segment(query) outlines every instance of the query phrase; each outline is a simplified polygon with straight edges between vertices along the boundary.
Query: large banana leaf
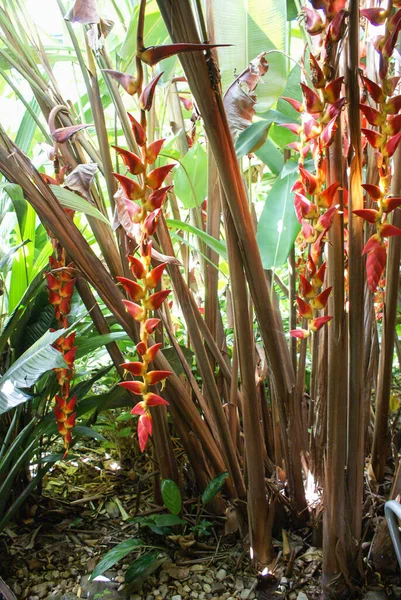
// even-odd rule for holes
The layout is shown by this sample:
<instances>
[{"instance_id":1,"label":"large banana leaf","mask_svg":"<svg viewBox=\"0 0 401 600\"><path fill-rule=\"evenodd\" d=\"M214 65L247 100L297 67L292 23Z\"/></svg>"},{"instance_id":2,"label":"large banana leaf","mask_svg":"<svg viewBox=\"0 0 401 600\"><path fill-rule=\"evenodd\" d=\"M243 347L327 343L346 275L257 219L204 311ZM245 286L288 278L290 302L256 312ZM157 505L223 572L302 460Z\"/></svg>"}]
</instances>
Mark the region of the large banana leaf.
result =
<instances>
[{"instance_id":1,"label":"large banana leaf","mask_svg":"<svg viewBox=\"0 0 401 600\"><path fill-rule=\"evenodd\" d=\"M287 15L286 2L282 0L227 0L223 2L219 0L212 0L216 43L232 44L232 47L219 49L219 53L223 90L225 91L232 82L234 77L242 72L249 62L262 52L276 49L286 51L286 25ZM285 88L286 82L286 59L282 54L274 53L268 55L269 70L265 77L265 82L258 85L257 92L258 102L256 106L257 112L265 111L275 103Z\"/></svg>"},{"instance_id":2,"label":"large banana leaf","mask_svg":"<svg viewBox=\"0 0 401 600\"><path fill-rule=\"evenodd\" d=\"M48 331L18 359L17 359L0 380L0 415L30 398L25 393L21 392L19 388L27 388L33 385L43 373L57 367L61 368L67 366L61 353L51 346L65 331L64 328L53 332Z\"/></svg>"},{"instance_id":3,"label":"large banana leaf","mask_svg":"<svg viewBox=\"0 0 401 600\"><path fill-rule=\"evenodd\" d=\"M297 235L300 230L300 225L296 217L291 189L297 178L298 174L294 172L283 177L279 177L274 184L266 200L258 225L257 238L264 269L273 269L281 267L285 262Z\"/></svg>"}]
</instances>

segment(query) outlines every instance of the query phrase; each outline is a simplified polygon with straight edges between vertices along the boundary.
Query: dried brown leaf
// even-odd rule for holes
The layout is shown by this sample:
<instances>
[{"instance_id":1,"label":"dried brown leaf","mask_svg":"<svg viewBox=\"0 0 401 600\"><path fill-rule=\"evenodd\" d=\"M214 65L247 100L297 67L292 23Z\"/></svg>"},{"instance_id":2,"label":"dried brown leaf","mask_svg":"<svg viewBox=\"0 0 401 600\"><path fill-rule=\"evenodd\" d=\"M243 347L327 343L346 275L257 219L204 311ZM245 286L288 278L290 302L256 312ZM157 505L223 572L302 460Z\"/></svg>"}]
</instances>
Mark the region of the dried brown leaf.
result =
<instances>
[{"instance_id":1,"label":"dried brown leaf","mask_svg":"<svg viewBox=\"0 0 401 600\"><path fill-rule=\"evenodd\" d=\"M260 53L249 65L234 81L227 90L224 96L224 105L232 135L235 141L241 132L251 125L255 113L256 95L254 92L262 76L265 75L268 69L268 64L265 58L265 53Z\"/></svg>"},{"instance_id":2,"label":"dried brown leaf","mask_svg":"<svg viewBox=\"0 0 401 600\"><path fill-rule=\"evenodd\" d=\"M76 1L72 8L70 9L65 17L66 20L83 24L98 24L100 21L97 5L97 0L76 0Z\"/></svg>"},{"instance_id":3,"label":"dried brown leaf","mask_svg":"<svg viewBox=\"0 0 401 600\"><path fill-rule=\"evenodd\" d=\"M93 163L87 164L80 164L69 174L65 180L64 185L67 188L75 192L79 193L90 200L90 189L95 175L97 170L97 165Z\"/></svg>"}]
</instances>

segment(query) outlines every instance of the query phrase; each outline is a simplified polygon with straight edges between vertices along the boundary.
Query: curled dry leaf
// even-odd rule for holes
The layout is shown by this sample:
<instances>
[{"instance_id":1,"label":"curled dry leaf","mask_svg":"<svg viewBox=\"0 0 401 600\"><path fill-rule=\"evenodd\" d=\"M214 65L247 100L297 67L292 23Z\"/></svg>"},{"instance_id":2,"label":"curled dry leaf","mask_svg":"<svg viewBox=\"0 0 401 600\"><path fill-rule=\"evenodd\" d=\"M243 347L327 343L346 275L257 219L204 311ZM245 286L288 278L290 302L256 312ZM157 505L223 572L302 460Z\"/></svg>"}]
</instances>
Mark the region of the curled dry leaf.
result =
<instances>
[{"instance_id":1,"label":"curled dry leaf","mask_svg":"<svg viewBox=\"0 0 401 600\"><path fill-rule=\"evenodd\" d=\"M97 0L76 0L72 8L70 9L65 17L66 20L73 22L84 24L98 24L100 21L97 5Z\"/></svg>"},{"instance_id":2,"label":"curled dry leaf","mask_svg":"<svg viewBox=\"0 0 401 600\"><path fill-rule=\"evenodd\" d=\"M90 200L90 189L97 170L97 165L93 163L87 164L81 164L76 167L67 177L64 182L64 186L73 191L79 193L83 196Z\"/></svg>"},{"instance_id":3,"label":"curled dry leaf","mask_svg":"<svg viewBox=\"0 0 401 600\"><path fill-rule=\"evenodd\" d=\"M268 70L268 64L265 58L265 53L261 53L256 57L242 73L238 76L227 90L224 96L224 105L232 135L235 141L241 132L251 125L255 112L256 96L254 92L262 76L264 76Z\"/></svg>"}]
</instances>

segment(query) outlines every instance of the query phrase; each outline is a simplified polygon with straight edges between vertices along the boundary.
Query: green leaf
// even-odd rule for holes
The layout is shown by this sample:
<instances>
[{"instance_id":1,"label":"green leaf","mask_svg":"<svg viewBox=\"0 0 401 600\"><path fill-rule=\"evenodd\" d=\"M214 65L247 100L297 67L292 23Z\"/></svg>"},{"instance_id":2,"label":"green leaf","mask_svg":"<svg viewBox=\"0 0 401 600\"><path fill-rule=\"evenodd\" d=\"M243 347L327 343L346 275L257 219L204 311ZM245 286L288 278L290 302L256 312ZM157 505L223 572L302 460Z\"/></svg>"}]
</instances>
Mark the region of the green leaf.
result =
<instances>
[{"instance_id":1,"label":"green leaf","mask_svg":"<svg viewBox=\"0 0 401 600\"><path fill-rule=\"evenodd\" d=\"M256 56L263 52L275 49L286 51L286 3L282 0L247 0L247 2L213 0L213 17L216 40L220 43L232 44L231 48L219 48L220 66L224 92L232 82L234 74L240 74ZM286 59L282 54L272 53L266 57L269 63L269 70L263 78L265 84L258 86L256 92L258 101L256 105L257 112L264 111L271 107L281 94L286 84Z\"/></svg>"},{"instance_id":2,"label":"green leaf","mask_svg":"<svg viewBox=\"0 0 401 600\"><path fill-rule=\"evenodd\" d=\"M296 19L298 15L298 11L296 7L295 0L286 0L287 8L287 21L290 21Z\"/></svg>"},{"instance_id":3,"label":"green leaf","mask_svg":"<svg viewBox=\"0 0 401 600\"><path fill-rule=\"evenodd\" d=\"M279 149L271 139L267 139L261 148L258 149L255 153L258 158L266 165L273 174L279 175L283 169L284 163L284 158L282 153Z\"/></svg>"},{"instance_id":4,"label":"green leaf","mask_svg":"<svg viewBox=\"0 0 401 600\"><path fill-rule=\"evenodd\" d=\"M130 339L126 332L120 331L105 334L101 335L95 335L87 338L83 337L77 338L76 344L78 347L76 355L76 358L80 358L95 350L112 342L115 342L122 339Z\"/></svg>"},{"instance_id":5,"label":"green leaf","mask_svg":"<svg viewBox=\"0 0 401 600\"><path fill-rule=\"evenodd\" d=\"M272 187L268 195L258 223L257 238L264 269L272 269L280 267L284 264L286 260L297 235L300 230L300 226L295 213L291 188L299 176L296 172L288 175L283 178L278 178Z\"/></svg>"},{"instance_id":6,"label":"green leaf","mask_svg":"<svg viewBox=\"0 0 401 600\"><path fill-rule=\"evenodd\" d=\"M27 400L29 397L17 388L27 388L33 385L43 373L57 367L61 368L67 366L61 353L51 346L65 331L63 328L54 332L47 332L21 356L12 365L0 380L0 415L13 407Z\"/></svg>"},{"instance_id":7,"label":"green leaf","mask_svg":"<svg viewBox=\"0 0 401 600\"><path fill-rule=\"evenodd\" d=\"M178 525L185 524L185 521L176 515L174 514L157 514L152 516L153 523L159 527L172 527Z\"/></svg>"},{"instance_id":8,"label":"green leaf","mask_svg":"<svg viewBox=\"0 0 401 600\"><path fill-rule=\"evenodd\" d=\"M126 583L132 583L134 582L139 585L145 579L159 568L159 567L166 559L165 555L160 556L160 552L156 550L142 555L129 566L125 573L125 579Z\"/></svg>"},{"instance_id":9,"label":"green leaf","mask_svg":"<svg viewBox=\"0 0 401 600\"><path fill-rule=\"evenodd\" d=\"M193 208L200 205L205 199L207 194L207 155L202 145L198 142L190 149L180 162L180 163L174 174L174 190L176 194L181 201L185 209Z\"/></svg>"},{"instance_id":10,"label":"green leaf","mask_svg":"<svg viewBox=\"0 0 401 600\"><path fill-rule=\"evenodd\" d=\"M94 429L84 426L78 425L74 427L74 434L78 437L85 437L99 440L100 441L106 441L106 440L103 435Z\"/></svg>"},{"instance_id":11,"label":"green leaf","mask_svg":"<svg viewBox=\"0 0 401 600\"><path fill-rule=\"evenodd\" d=\"M223 472L215 477L208 485L204 491L201 498L203 506L211 502L223 486L225 481L229 476L228 472Z\"/></svg>"},{"instance_id":12,"label":"green leaf","mask_svg":"<svg viewBox=\"0 0 401 600\"><path fill-rule=\"evenodd\" d=\"M50 183L50 188L63 207L80 212L98 219L109 225L110 225L108 220L98 209L83 198L73 192L59 186Z\"/></svg>"},{"instance_id":13,"label":"green leaf","mask_svg":"<svg viewBox=\"0 0 401 600\"><path fill-rule=\"evenodd\" d=\"M296 64L292 70L291 70L284 90L281 95L287 97L293 98L302 102L302 91L299 83L301 79L301 68ZM270 138L274 140L280 147L284 147L288 144L296 140L297 136L287 129L274 124L270 132ZM279 112L287 117L285 121L280 122L299 122L300 115L288 102L280 98L277 104L277 109Z\"/></svg>"},{"instance_id":14,"label":"green leaf","mask_svg":"<svg viewBox=\"0 0 401 600\"><path fill-rule=\"evenodd\" d=\"M236 153L238 158L241 158L246 155L253 152L261 146L266 140L271 123L267 120L260 120L253 123L242 132L238 137L235 146Z\"/></svg>"},{"instance_id":15,"label":"green leaf","mask_svg":"<svg viewBox=\"0 0 401 600\"><path fill-rule=\"evenodd\" d=\"M108 552L105 555L99 562L90 576L90 581L101 575L121 560L131 552L139 547L144 545L143 541L137 538L132 538L120 543Z\"/></svg>"},{"instance_id":16,"label":"green leaf","mask_svg":"<svg viewBox=\"0 0 401 600\"><path fill-rule=\"evenodd\" d=\"M176 375L180 375L185 374L180 360L174 347L170 346L170 347L163 348L163 354L176 374ZM179 345L190 368L192 364L192 360L194 356L194 352L190 349L185 346Z\"/></svg>"},{"instance_id":17,"label":"green leaf","mask_svg":"<svg viewBox=\"0 0 401 600\"><path fill-rule=\"evenodd\" d=\"M188 231L188 232L198 236L203 242L213 250L220 256L226 260L227 260L227 254L226 247L225 243L221 241L216 239L205 232L192 225L178 220L172 219L166 219L166 223L170 228L179 230Z\"/></svg>"},{"instance_id":18,"label":"green leaf","mask_svg":"<svg viewBox=\"0 0 401 600\"><path fill-rule=\"evenodd\" d=\"M163 479L161 485L161 492L164 504L171 514L178 515L182 508L182 498L180 490L176 483L172 480L168 479Z\"/></svg>"}]
</instances>

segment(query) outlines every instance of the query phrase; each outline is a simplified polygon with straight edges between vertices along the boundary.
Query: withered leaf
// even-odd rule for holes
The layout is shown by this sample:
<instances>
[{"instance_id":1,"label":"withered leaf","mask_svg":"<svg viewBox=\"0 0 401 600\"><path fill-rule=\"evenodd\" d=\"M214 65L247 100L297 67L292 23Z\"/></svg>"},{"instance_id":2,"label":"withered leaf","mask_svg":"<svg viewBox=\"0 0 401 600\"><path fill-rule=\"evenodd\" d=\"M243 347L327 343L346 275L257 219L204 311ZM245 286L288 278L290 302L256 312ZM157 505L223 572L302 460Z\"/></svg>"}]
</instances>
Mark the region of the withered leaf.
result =
<instances>
[{"instance_id":1,"label":"withered leaf","mask_svg":"<svg viewBox=\"0 0 401 600\"><path fill-rule=\"evenodd\" d=\"M79 125L75 125L56 129L52 132L52 136L54 140L58 143L64 143L68 140L75 134L80 131L90 126L91 125L81 124Z\"/></svg>"},{"instance_id":2,"label":"withered leaf","mask_svg":"<svg viewBox=\"0 0 401 600\"><path fill-rule=\"evenodd\" d=\"M65 17L66 20L83 24L98 24L100 21L97 5L97 0L76 0L72 8L70 9Z\"/></svg>"},{"instance_id":3,"label":"withered leaf","mask_svg":"<svg viewBox=\"0 0 401 600\"><path fill-rule=\"evenodd\" d=\"M265 58L265 53L261 53L256 57L242 73L238 76L227 90L224 96L224 105L232 135L235 141L241 132L251 125L255 113L256 95L254 91L260 81L261 77L265 75L268 69L268 64Z\"/></svg>"},{"instance_id":4,"label":"withered leaf","mask_svg":"<svg viewBox=\"0 0 401 600\"><path fill-rule=\"evenodd\" d=\"M90 199L90 189L95 175L97 170L97 165L93 163L87 164L80 164L69 174L65 180L64 185L69 189L80 194L89 199Z\"/></svg>"}]
</instances>

